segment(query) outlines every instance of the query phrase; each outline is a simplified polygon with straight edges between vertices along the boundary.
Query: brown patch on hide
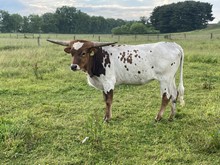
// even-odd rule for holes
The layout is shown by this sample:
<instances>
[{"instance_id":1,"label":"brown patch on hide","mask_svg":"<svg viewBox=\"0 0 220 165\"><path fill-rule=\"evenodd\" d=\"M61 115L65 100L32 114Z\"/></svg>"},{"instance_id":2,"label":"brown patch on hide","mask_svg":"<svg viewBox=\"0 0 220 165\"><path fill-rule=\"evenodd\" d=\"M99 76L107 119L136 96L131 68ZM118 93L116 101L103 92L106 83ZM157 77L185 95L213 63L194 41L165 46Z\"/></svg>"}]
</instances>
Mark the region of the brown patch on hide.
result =
<instances>
[{"instance_id":1,"label":"brown patch on hide","mask_svg":"<svg viewBox=\"0 0 220 165\"><path fill-rule=\"evenodd\" d=\"M119 53L119 57L117 57L121 59L119 60L123 62L123 63L127 63L132 64L132 58L133 54L128 51L130 50L127 50L127 55L126 52L123 52Z\"/></svg>"}]
</instances>

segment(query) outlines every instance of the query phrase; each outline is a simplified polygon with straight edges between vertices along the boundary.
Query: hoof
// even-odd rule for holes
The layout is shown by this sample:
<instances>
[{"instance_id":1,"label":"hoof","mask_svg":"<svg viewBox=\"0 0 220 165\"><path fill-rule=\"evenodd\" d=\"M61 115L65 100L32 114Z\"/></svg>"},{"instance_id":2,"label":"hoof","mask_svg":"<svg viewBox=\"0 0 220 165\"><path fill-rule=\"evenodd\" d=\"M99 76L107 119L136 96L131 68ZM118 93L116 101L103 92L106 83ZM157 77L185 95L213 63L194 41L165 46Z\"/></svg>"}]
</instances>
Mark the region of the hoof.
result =
<instances>
[{"instance_id":1,"label":"hoof","mask_svg":"<svg viewBox=\"0 0 220 165\"><path fill-rule=\"evenodd\" d=\"M104 122L108 123L110 120L111 119L105 116L103 120Z\"/></svg>"},{"instance_id":2,"label":"hoof","mask_svg":"<svg viewBox=\"0 0 220 165\"><path fill-rule=\"evenodd\" d=\"M174 115L170 115L168 119L168 121L172 121L170 122L174 121Z\"/></svg>"},{"instance_id":3,"label":"hoof","mask_svg":"<svg viewBox=\"0 0 220 165\"><path fill-rule=\"evenodd\" d=\"M157 116L155 118L155 122L159 122L162 118L163 117Z\"/></svg>"},{"instance_id":4,"label":"hoof","mask_svg":"<svg viewBox=\"0 0 220 165\"><path fill-rule=\"evenodd\" d=\"M171 122L174 121L174 117L169 117L168 120L169 121Z\"/></svg>"}]
</instances>

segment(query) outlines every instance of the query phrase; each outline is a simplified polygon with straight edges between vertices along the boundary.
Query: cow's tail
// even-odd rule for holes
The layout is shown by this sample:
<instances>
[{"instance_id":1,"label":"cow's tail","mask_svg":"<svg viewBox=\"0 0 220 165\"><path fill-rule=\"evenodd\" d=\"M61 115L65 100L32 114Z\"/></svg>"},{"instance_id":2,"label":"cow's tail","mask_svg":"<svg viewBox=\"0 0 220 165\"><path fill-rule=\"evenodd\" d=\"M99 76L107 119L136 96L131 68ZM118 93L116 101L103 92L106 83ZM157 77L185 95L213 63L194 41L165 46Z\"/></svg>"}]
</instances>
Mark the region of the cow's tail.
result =
<instances>
[{"instance_id":1,"label":"cow's tail","mask_svg":"<svg viewBox=\"0 0 220 165\"><path fill-rule=\"evenodd\" d=\"M180 46L180 52L181 56L180 61L180 81L179 79L180 83L179 81L178 91L179 95L180 105L183 106L185 105L184 96L184 92L183 77L183 69L184 57L184 53L182 48Z\"/></svg>"}]
</instances>

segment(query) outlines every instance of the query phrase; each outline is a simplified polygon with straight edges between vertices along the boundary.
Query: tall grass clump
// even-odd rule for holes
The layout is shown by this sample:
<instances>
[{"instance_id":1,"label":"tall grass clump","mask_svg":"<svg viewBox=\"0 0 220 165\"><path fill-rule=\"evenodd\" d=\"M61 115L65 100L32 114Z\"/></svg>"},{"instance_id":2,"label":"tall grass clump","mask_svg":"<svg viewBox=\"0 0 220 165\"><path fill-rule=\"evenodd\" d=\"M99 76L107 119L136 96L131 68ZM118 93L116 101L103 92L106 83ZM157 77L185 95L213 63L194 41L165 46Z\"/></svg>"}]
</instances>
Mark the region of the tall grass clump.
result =
<instances>
[{"instance_id":1,"label":"tall grass clump","mask_svg":"<svg viewBox=\"0 0 220 165\"><path fill-rule=\"evenodd\" d=\"M34 63L36 64L33 64L33 72L36 79L38 79L42 80L43 78L42 74L39 72L39 68L38 63Z\"/></svg>"},{"instance_id":2,"label":"tall grass clump","mask_svg":"<svg viewBox=\"0 0 220 165\"><path fill-rule=\"evenodd\" d=\"M104 136L104 125L103 120L100 115L101 114L96 111L98 110L94 110L94 111L88 118L85 125L86 134L85 132L86 137L85 138L82 142L83 143L90 143L91 147L93 147L97 149L101 149L102 147L102 143Z\"/></svg>"},{"instance_id":3,"label":"tall grass clump","mask_svg":"<svg viewBox=\"0 0 220 165\"><path fill-rule=\"evenodd\" d=\"M219 152L220 148L220 129L216 129L218 130L213 131L212 135L211 133L210 142L208 147L208 151L211 153Z\"/></svg>"},{"instance_id":4,"label":"tall grass clump","mask_svg":"<svg viewBox=\"0 0 220 165\"><path fill-rule=\"evenodd\" d=\"M202 86L204 90L205 89L211 90L215 88L215 83L217 80L217 78L212 74L214 73L208 73L210 72L206 71L205 72L202 78L201 78L203 82Z\"/></svg>"}]
</instances>

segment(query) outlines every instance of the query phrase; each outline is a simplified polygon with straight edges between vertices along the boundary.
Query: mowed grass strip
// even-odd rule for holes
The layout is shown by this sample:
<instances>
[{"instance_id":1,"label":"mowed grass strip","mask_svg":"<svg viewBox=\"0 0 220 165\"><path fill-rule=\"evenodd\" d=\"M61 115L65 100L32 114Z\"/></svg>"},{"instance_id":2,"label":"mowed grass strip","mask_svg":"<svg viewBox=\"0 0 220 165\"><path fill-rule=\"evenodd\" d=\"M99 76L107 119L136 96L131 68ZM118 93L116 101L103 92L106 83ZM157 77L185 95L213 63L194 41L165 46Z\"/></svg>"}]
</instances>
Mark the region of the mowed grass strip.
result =
<instances>
[{"instance_id":1,"label":"mowed grass strip","mask_svg":"<svg viewBox=\"0 0 220 165\"><path fill-rule=\"evenodd\" d=\"M164 117L161 122L155 123L154 118L158 111L161 103L159 83L155 81L141 86L123 85L116 87L113 104L113 117L109 124L103 123L104 107L102 92L87 85L86 75L82 72L72 72L69 68L71 57L63 52L63 47L50 44L43 39L39 48L36 39L17 39L0 37L0 162L4 164L220 164L220 158L220 84L220 48L218 39L173 40L183 47L185 52L184 75L185 96L186 106L181 108L177 103L177 115L173 122L167 121L170 111L169 107L165 112ZM131 36L125 36L120 42L134 44L152 42L143 37L136 40ZM93 40L92 35L81 35L82 38ZM102 39L107 41L112 40L111 35L107 35ZM68 39L67 35L58 35L62 39ZM47 38L46 34L41 38Z\"/></svg>"}]
</instances>

